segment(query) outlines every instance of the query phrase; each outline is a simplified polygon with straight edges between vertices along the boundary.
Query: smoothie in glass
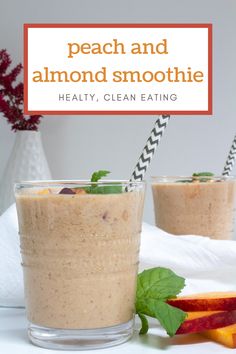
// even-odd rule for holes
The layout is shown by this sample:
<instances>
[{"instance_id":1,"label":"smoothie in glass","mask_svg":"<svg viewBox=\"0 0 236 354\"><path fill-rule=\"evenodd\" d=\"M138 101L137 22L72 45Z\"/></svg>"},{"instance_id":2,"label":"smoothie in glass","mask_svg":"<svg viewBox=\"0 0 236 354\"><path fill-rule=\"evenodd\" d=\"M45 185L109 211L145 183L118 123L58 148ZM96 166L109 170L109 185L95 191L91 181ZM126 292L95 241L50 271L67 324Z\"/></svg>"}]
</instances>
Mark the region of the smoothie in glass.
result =
<instances>
[{"instance_id":1,"label":"smoothie in glass","mask_svg":"<svg viewBox=\"0 0 236 354\"><path fill-rule=\"evenodd\" d=\"M142 215L144 198L144 182L132 183L132 190L127 192L125 188L128 182L116 182L122 189L122 193L100 194L88 194L84 191L89 182L74 182L40 182L20 184L16 184L16 199L24 276L27 317L29 321L29 336L33 343L49 348L73 349L80 348L97 348L109 346L124 342L132 336L136 284ZM98 185L106 188L115 182L102 182Z\"/></svg>"},{"instance_id":2,"label":"smoothie in glass","mask_svg":"<svg viewBox=\"0 0 236 354\"><path fill-rule=\"evenodd\" d=\"M213 177L154 177L152 181L152 188L155 212L155 220L158 227L174 235L199 235L208 236L214 239L232 239L233 231L236 196L236 181L235 177L211 176Z\"/></svg>"}]
</instances>

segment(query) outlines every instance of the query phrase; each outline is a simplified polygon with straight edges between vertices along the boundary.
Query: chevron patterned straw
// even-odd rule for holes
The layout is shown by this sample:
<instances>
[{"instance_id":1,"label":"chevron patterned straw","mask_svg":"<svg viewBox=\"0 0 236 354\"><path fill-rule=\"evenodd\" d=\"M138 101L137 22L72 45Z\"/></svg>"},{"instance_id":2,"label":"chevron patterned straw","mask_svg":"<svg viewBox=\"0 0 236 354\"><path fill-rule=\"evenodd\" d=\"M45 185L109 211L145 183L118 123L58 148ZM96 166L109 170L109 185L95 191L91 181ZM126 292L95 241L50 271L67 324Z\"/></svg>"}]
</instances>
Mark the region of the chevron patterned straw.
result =
<instances>
[{"instance_id":1,"label":"chevron patterned straw","mask_svg":"<svg viewBox=\"0 0 236 354\"><path fill-rule=\"evenodd\" d=\"M225 164L224 169L222 173L223 176L229 176L231 171L232 171L235 161L236 153L236 136L235 134L233 142L230 149L228 157Z\"/></svg>"},{"instance_id":2,"label":"chevron patterned straw","mask_svg":"<svg viewBox=\"0 0 236 354\"><path fill-rule=\"evenodd\" d=\"M148 168L155 151L162 137L164 131L169 121L170 117L170 115L163 115L159 116L153 128L145 146L136 165L133 173L129 181L129 182L142 181ZM130 189L129 187L128 190Z\"/></svg>"}]
</instances>

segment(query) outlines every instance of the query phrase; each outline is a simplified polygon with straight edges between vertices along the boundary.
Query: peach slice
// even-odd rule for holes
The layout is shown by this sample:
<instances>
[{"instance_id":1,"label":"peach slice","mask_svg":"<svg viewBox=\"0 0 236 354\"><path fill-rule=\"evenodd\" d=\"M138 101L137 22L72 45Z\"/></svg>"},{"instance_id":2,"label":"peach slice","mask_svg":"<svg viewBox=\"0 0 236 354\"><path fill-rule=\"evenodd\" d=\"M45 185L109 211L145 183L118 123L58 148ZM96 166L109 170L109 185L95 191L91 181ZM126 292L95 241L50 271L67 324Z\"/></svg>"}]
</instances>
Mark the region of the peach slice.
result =
<instances>
[{"instance_id":1,"label":"peach slice","mask_svg":"<svg viewBox=\"0 0 236 354\"><path fill-rule=\"evenodd\" d=\"M52 193L50 189L43 189L39 191L36 193L39 195L44 195L51 194Z\"/></svg>"},{"instance_id":2,"label":"peach slice","mask_svg":"<svg viewBox=\"0 0 236 354\"><path fill-rule=\"evenodd\" d=\"M236 310L236 292L212 292L208 293L198 294L195 295L179 297L175 299L169 299L168 302L170 305L181 309L186 312L191 311L229 311Z\"/></svg>"},{"instance_id":3,"label":"peach slice","mask_svg":"<svg viewBox=\"0 0 236 354\"><path fill-rule=\"evenodd\" d=\"M76 193L74 194L81 194L79 195L83 194L87 194L87 193L84 189L78 188L73 188L75 189L71 189Z\"/></svg>"},{"instance_id":4,"label":"peach slice","mask_svg":"<svg viewBox=\"0 0 236 354\"><path fill-rule=\"evenodd\" d=\"M205 337L211 340L215 341L224 345L230 348L236 348L236 324L232 324L234 325L226 326L226 327L209 330L202 333Z\"/></svg>"},{"instance_id":5,"label":"peach slice","mask_svg":"<svg viewBox=\"0 0 236 354\"><path fill-rule=\"evenodd\" d=\"M212 329L228 326L236 323L236 310L232 311L211 311L189 312L188 316L179 328L175 334L181 334L196 333Z\"/></svg>"},{"instance_id":6,"label":"peach slice","mask_svg":"<svg viewBox=\"0 0 236 354\"><path fill-rule=\"evenodd\" d=\"M65 194L69 195L72 194L87 194L85 190L80 188L70 188L64 187L66 188L61 189L59 193L60 194Z\"/></svg>"}]
</instances>

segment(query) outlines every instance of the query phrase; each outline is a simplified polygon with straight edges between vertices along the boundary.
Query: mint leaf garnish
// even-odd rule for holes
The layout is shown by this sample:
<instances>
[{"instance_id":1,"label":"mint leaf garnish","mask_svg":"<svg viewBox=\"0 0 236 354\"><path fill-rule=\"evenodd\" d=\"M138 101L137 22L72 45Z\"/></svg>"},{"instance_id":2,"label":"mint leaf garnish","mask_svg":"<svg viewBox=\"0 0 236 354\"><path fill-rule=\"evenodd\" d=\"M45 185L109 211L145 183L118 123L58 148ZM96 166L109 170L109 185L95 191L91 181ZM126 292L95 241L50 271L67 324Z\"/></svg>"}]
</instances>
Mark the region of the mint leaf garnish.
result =
<instances>
[{"instance_id":1,"label":"mint leaf garnish","mask_svg":"<svg viewBox=\"0 0 236 354\"><path fill-rule=\"evenodd\" d=\"M166 300L170 298L176 297L183 288L185 284L185 279L181 277L176 275L174 272L166 268L158 267L156 268L152 268L144 271L138 275L137 295L137 299L149 298L153 298L161 300Z\"/></svg>"},{"instance_id":2,"label":"mint leaf garnish","mask_svg":"<svg viewBox=\"0 0 236 354\"><path fill-rule=\"evenodd\" d=\"M85 187L84 188L85 192L89 194L113 194L122 193L122 187L119 182L119 185L118 186L115 182L111 182L107 185L98 185L97 182L103 177L107 176L110 172L111 171L104 170L101 170L94 172L91 177L91 186Z\"/></svg>"},{"instance_id":3,"label":"mint leaf garnish","mask_svg":"<svg viewBox=\"0 0 236 354\"><path fill-rule=\"evenodd\" d=\"M195 177L199 177L203 176L206 177L210 177L214 176L214 173L210 172L201 172L199 173L193 173L192 176Z\"/></svg>"},{"instance_id":4,"label":"mint leaf garnish","mask_svg":"<svg viewBox=\"0 0 236 354\"><path fill-rule=\"evenodd\" d=\"M195 183L196 179L194 179L196 177L197 177L197 181L202 182L208 182L212 179L209 177L213 177L214 175L213 173L209 172L202 172L198 173L193 173L192 177L193 177L193 181L194 181ZM199 177L203 177L204 178L199 178Z\"/></svg>"},{"instance_id":5,"label":"mint leaf garnish","mask_svg":"<svg viewBox=\"0 0 236 354\"><path fill-rule=\"evenodd\" d=\"M141 321L141 328L139 332L139 334L145 334L147 333L149 328L148 321L146 317L146 316L141 313L138 313L138 315Z\"/></svg>"},{"instance_id":6,"label":"mint leaf garnish","mask_svg":"<svg viewBox=\"0 0 236 354\"><path fill-rule=\"evenodd\" d=\"M186 315L183 311L171 306L166 303L168 299L176 297L185 285L185 279L177 275L172 270L165 268L159 267L146 270L139 274L138 273L136 296L136 312L139 316L142 323L141 334L148 332L148 324L145 316L153 317L157 319L166 330L169 335L173 336L186 317Z\"/></svg>"},{"instance_id":7,"label":"mint leaf garnish","mask_svg":"<svg viewBox=\"0 0 236 354\"><path fill-rule=\"evenodd\" d=\"M192 183L193 180L191 179L187 179L189 180L178 180L175 182L180 183Z\"/></svg>"},{"instance_id":8,"label":"mint leaf garnish","mask_svg":"<svg viewBox=\"0 0 236 354\"><path fill-rule=\"evenodd\" d=\"M181 310L170 305L163 301L153 299L149 299L147 302L147 306L150 312L152 312L154 317L159 321L162 327L166 329L167 334L170 336L174 336L176 332L187 316L187 314Z\"/></svg>"},{"instance_id":9,"label":"mint leaf garnish","mask_svg":"<svg viewBox=\"0 0 236 354\"><path fill-rule=\"evenodd\" d=\"M97 171L93 173L91 178L91 182L96 182L102 178L103 177L108 176L106 175L110 174L110 171L104 170L100 170L98 171Z\"/></svg>"},{"instance_id":10,"label":"mint leaf garnish","mask_svg":"<svg viewBox=\"0 0 236 354\"><path fill-rule=\"evenodd\" d=\"M110 184L112 185L94 186L88 187L90 188L88 192L87 190L87 193L96 194L115 194L122 193L122 186L120 185L116 185L114 182L114 185Z\"/></svg>"},{"instance_id":11,"label":"mint leaf garnish","mask_svg":"<svg viewBox=\"0 0 236 354\"><path fill-rule=\"evenodd\" d=\"M180 183L184 183L201 182L207 182L211 180L211 178L209 178L214 176L214 173L210 172L201 172L199 173L193 173L191 179L182 180L178 180L175 182ZM203 178L200 178L201 177Z\"/></svg>"}]
</instances>

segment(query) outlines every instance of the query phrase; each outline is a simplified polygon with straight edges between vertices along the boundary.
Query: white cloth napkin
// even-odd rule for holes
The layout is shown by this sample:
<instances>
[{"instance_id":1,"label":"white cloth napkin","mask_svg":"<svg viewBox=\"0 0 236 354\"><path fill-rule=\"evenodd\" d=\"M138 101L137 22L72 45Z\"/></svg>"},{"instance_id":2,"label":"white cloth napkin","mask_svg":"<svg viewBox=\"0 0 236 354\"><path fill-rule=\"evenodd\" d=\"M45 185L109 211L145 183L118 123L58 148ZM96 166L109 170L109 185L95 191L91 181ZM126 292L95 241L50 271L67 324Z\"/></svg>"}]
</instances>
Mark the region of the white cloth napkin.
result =
<instances>
[{"instance_id":1,"label":"white cloth napkin","mask_svg":"<svg viewBox=\"0 0 236 354\"><path fill-rule=\"evenodd\" d=\"M143 223L143 229L141 241L140 262L140 270L160 266L169 268L178 274L186 278L186 286L181 294L189 294L198 292L217 291L232 291L236 290L236 241L213 240L207 237L197 236L175 236L167 233L150 224Z\"/></svg>"},{"instance_id":2,"label":"white cloth napkin","mask_svg":"<svg viewBox=\"0 0 236 354\"><path fill-rule=\"evenodd\" d=\"M0 306L24 306L23 279L22 271L21 266L20 248L19 244L18 227L16 208L15 203L12 206L8 208L6 212L0 216Z\"/></svg>"},{"instance_id":3,"label":"white cloth napkin","mask_svg":"<svg viewBox=\"0 0 236 354\"><path fill-rule=\"evenodd\" d=\"M225 241L211 240L207 237L195 236L174 236L144 222L141 239L140 260L140 272L144 269L160 266L170 268L178 274L186 278L186 286L183 292L185 294L208 291L225 291L236 290L236 241ZM15 205L12 205L0 218L0 305L11 306L24 306L23 283L19 243L17 218Z\"/></svg>"}]
</instances>

